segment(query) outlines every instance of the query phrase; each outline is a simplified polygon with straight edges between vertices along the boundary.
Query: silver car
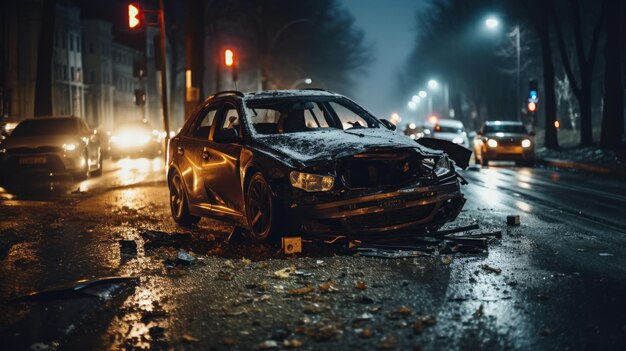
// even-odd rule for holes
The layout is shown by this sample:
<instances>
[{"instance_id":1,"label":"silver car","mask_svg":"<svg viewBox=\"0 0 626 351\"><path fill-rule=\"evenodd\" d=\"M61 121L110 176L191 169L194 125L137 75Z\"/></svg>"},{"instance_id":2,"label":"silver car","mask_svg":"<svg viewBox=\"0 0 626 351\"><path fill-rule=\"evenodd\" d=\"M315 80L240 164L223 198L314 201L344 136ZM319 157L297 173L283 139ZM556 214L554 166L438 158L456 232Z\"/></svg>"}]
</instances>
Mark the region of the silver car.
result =
<instances>
[{"instance_id":1,"label":"silver car","mask_svg":"<svg viewBox=\"0 0 626 351\"><path fill-rule=\"evenodd\" d=\"M83 120L75 117L48 117L44 118L27 119L19 123L13 132L0 145L0 170L4 176L23 171L29 172L70 173L77 179L82 180L90 175L100 175L102 171L102 161L100 143L94 134Z\"/></svg>"}]
</instances>

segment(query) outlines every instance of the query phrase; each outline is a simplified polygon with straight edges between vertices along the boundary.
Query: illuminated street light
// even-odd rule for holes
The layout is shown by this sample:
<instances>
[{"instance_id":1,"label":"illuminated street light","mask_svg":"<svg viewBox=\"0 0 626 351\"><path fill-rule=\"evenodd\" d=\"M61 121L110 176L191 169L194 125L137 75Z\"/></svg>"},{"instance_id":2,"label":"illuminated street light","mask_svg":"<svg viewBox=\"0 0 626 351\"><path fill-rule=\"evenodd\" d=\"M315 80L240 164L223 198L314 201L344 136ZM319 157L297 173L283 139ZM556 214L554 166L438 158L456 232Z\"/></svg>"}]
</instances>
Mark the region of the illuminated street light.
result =
<instances>
[{"instance_id":1,"label":"illuminated street light","mask_svg":"<svg viewBox=\"0 0 626 351\"><path fill-rule=\"evenodd\" d=\"M413 101L409 101L408 103L408 107L412 110L415 110L417 108L417 104Z\"/></svg>"},{"instance_id":2,"label":"illuminated street light","mask_svg":"<svg viewBox=\"0 0 626 351\"><path fill-rule=\"evenodd\" d=\"M437 90L439 86L439 84L436 80L432 79L428 81L428 88L432 90Z\"/></svg>"},{"instance_id":3,"label":"illuminated street light","mask_svg":"<svg viewBox=\"0 0 626 351\"><path fill-rule=\"evenodd\" d=\"M306 78L304 81L304 83L308 85L312 84L312 79L310 78Z\"/></svg>"},{"instance_id":4,"label":"illuminated street light","mask_svg":"<svg viewBox=\"0 0 626 351\"><path fill-rule=\"evenodd\" d=\"M498 19L493 17L490 17L485 20L485 25L488 29L492 30L497 28L499 25L499 21Z\"/></svg>"},{"instance_id":5,"label":"illuminated street light","mask_svg":"<svg viewBox=\"0 0 626 351\"><path fill-rule=\"evenodd\" d=\"M427 92L423 90L418 92L418 96L423 99L424 98L426 98L428 94L427 93Z\"/></svg>"},{"instance_id":6,"label":"illuminated street light","mask_svg":"<svg viewBox=\"0 0 626 351\"><path fill-rule=\"evenodd\" d=\"M421 98L419 96L415 95L413 96L411 101L415 103L416 104L418 104L421 100Z\"/></svg>"}]
</instances>

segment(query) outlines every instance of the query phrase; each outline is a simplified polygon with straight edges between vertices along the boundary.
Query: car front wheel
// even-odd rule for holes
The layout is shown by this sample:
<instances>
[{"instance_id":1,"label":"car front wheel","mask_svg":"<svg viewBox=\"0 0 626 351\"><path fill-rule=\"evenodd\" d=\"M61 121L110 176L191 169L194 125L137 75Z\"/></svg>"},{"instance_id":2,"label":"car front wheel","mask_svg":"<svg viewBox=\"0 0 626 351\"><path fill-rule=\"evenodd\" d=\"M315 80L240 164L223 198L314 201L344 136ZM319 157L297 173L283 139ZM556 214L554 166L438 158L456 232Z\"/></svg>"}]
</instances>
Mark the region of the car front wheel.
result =
<instances>
[{"instance_id":1,"label":"car front wheel","mask_svg":"<svg viewBox=\"0 0 626 351\"><path fill-rule=\"evenodd\" d=\"M265 240L272 236L277 230L277 226L275 222L277 207L269 186L265 179L261 173L256 173L251 178L248 185L246 195L246 207L245 211L248 224L249 231L253 239L260 240Z\"/></svg>"},{"instance_id":2,"label":"car front wheel","mask_svg":"<svg viewBox=\"0 0 626 351\"><path fill-rule=\"evenodd\" d=\"M201 218L190 214L188 204L187 198L182 179L179 173L175 172L168 182L170 193L170 206L173 219L178 224L182 226L189 226L198 223Z\"/></svg>"}]
</instances>

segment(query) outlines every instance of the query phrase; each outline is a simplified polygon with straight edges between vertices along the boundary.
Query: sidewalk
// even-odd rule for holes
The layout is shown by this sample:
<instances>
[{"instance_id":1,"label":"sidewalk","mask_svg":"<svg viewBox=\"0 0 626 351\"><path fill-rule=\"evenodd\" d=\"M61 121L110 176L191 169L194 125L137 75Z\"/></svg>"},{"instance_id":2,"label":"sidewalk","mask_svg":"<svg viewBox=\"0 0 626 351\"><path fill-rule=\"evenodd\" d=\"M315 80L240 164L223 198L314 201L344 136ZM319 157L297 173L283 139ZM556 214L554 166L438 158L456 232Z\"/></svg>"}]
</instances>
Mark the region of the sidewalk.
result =
<instances>
[{"instance_id":1,"label":"sidewalk","mask_svg":"<svg viewBox=\"0 0 626 351\"><path fill-rule=\"evenodd\" d=\"M601 149L596 146L590 147L576 147L564 148L557 150L551 150L544 148L539 148L536 152L537 163L543 165L577 170L590 173L601 174L626 179L626 150L616 152Z\"/></svg>"}]
</instances>

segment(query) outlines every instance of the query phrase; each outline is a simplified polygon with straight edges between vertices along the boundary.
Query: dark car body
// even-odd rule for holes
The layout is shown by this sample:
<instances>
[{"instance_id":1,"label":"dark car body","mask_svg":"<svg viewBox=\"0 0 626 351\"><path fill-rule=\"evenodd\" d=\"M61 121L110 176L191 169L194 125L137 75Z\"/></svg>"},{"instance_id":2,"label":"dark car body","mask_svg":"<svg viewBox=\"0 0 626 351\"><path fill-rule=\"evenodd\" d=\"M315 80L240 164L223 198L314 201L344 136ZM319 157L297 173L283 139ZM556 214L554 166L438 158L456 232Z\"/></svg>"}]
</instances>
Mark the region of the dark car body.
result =
<instances>
[{"instance_id":1,"label":"dark car body","mask_svg":"<svg viewBox=\"0 0 626 351\"><path fill-rule=\"evenodd\" d=\"M521 122L511 121L487 121L481 128L474 139L474 151L476 162L485 165L490 161L514 161L519 164L524 165L530 165L534 164L535 156L535 145L534 134L528 132L526 128Z\"/></svg>"},{"instance_id":2,"label":"dark car body","mask_svg":"<svg viewBox=\"0 0 626 351\"><path fill-rule=\"evenodd\" d=\"M83 120L75 117L47 117L43 118L28 119L21 121L13 131L0 146L0 171L4 177L19 172L70 173L80 180L86 177L91 173L96 175L102 172L102 161L99 141Z\"/></svg>"},{"instance_id":3,"label":"dark car body","mask_svg":"<svg viewBox=\"0 0 626 351\"><path fill-rule=\"evenodd\" d=\"M167 170L171 193L170 203L186 205L189 213L196 220L201 216L230 220L240 227L251 230L256 238L254 227L259 217L272 210L271 222L276 224L284 231L277 234L337 234L356 236L413 229L432 229L456 217L464 203L457 174L444 152L423 147L407 137L394 132L349 99L331 92L306 90L302 91L274 91L254 93L225 92L211 97L188 120L179 133L169 141ZM267 184L271 200L264 213L262 205L256 216L248 209L257 205L254 195L257 178L260 185ZM180 222L180 207L172 205L174 219ZM321 191L308 191L317 186L328 188ZM273 120L279 122L266 124L262 118ZM178 194L177 186L185 191L182 195ZM226 126L234 128L237 132L227 131ZM207 126L206 119L213 119Z\"/></svg>"}]
</instances>

